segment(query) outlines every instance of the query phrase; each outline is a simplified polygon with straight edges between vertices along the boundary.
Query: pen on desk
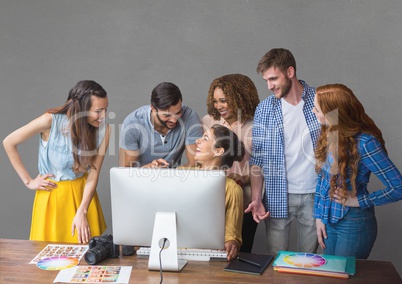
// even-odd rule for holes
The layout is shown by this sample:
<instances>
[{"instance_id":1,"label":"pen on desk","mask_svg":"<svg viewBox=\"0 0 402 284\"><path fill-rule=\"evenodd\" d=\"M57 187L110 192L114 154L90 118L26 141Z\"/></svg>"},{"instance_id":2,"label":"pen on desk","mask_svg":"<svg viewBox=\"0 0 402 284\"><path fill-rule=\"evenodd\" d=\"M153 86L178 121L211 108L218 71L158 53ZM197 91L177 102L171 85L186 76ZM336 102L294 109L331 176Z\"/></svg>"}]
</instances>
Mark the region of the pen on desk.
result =
<instances>
[{"instance_id":1,"label":"pen on desk","mask_svg":"<svg viewBox=\"0 0 402 284\"><path fill-rule=\"evenodd\" d=\"M255 266L261 267L262 266L258 263L251 261L250 260L239 257L236 258L240 261L241 261L251 264Z\"/></svg>"}]
</instances>

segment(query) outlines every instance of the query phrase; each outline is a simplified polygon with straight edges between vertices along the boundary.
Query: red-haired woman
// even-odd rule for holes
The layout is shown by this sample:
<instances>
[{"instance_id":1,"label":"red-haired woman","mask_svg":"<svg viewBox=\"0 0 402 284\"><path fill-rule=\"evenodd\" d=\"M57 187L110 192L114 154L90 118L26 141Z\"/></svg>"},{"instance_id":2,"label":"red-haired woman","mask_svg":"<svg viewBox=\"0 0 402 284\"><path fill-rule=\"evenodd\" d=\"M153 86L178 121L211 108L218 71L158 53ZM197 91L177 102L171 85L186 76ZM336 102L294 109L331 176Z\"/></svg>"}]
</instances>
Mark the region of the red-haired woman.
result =
<instances>
[{"instance_id":1,"label":"red-haired woman","mask_svg":"<svg viewBox=\"0 0 402 284\"><path fill-rule=\"evenodd\" d=\"M384 140L381 132L374 122L366 113L363 106L350 89L339 83L317 87L313 111L321 124L321 134L317 142L316 157L316 168L319 174L315 197L314 214L316 222L318 241L325 254L348 256L354 256L360 259L367 259L375 241L377 233L377 225L374 210L374 206L382 205L402 199L402 177L399 171L388 157L384 144ZM370 193L367 188L371 172L375 174L384 184L384 188Z\"/></svg>"}]
</instances>

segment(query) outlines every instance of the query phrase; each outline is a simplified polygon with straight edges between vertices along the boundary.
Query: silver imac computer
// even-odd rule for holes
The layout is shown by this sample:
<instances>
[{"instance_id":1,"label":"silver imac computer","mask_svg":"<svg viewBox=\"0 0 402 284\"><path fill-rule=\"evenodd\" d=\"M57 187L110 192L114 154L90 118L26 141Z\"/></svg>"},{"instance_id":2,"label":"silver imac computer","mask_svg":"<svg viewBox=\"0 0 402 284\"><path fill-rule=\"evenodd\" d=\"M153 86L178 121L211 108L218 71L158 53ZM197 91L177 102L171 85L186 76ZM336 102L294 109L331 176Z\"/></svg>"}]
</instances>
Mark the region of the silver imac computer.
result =
<instances>
[{"instance_id":1,"label":"silver imac computer","mask_svg":"<svg viewBox=\"0 0 402 284\"><path fill-rule=\"evenodd\" d=\"M187 262L183 260L178 260L177 253L177 248L216 249L224 249L225 221L225 187L226 179L224 171L208 171L189 169L122 168L115 167L110 170L111 202L113 234L114 243L118 245L147 246L151 247L148 266L150 270L180 271ZM159 256L161 250L162 267L160 267Z\"/></svg>"}]
</instances>

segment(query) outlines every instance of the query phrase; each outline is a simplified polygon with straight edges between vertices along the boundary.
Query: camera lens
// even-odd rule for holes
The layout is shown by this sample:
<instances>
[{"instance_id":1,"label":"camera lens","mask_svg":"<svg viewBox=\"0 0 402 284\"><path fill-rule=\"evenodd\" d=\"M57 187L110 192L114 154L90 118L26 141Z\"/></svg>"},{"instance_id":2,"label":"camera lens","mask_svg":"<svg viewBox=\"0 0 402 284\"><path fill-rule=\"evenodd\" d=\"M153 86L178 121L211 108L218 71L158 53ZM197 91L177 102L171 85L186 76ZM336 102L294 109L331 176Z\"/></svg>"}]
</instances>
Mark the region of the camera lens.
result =
<instances>
[{"instance_id":1,"label":"camera lens","mask_svg":"<svg viewBox=\"0 0 402 284\"><path fill-rule=\"evenodd\" d=\"M109 250L106 246L98 245L88 250L85 255L85 260L88 264L93 265L98 263L107 258L109 254Z\"/></svg>"}]
</instances>

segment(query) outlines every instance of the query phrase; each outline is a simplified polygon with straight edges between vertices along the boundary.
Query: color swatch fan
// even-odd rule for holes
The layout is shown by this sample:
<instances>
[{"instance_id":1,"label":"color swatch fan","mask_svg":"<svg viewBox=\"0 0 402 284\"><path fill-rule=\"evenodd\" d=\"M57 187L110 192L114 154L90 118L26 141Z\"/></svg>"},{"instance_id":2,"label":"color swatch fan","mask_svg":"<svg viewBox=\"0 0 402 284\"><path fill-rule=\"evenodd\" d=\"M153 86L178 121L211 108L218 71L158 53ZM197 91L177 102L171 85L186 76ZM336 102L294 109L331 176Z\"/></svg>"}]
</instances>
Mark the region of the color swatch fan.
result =
<instances>
[{"instance_id":1,"label":"color swatch fan","mask_svg":"<svg viewBox=\"0 0 402 284\"><path fill-rule=\"evenodd\" d=\"M310 268L319 267L326 264L326 259L323 257L319 255L310 253L296 253L288 255L287 255L283 258L284 262L297 267Z\"/></svg>"},{"instance_id":2,"label":"color swatch fan","mask_svg":"<svg viewBox=\"0 0 402 284\"><path fill-rule=\"evenodd\" d=\"M354 257L346 257L322 254L305 253L285 251L279 251L277 256L273 264L274 271L298 274L302 274L333 277L336 278L349 278L350 275L354 275L355 271L355 265L356 261Z\"/></svg>"},{"instance_id":3,"label":"color swatch fan","mask_svg":"<svg viewBox=\"0 0 402 284\"><path fill-rule=\"evenodd\" d=\"M78 265L80 261L76 258L65 256L57 256L53 257L45 258L41 260L36 264L40 269L47 270L60 270L73 267Z\"/></svg>"}]
</instances>

